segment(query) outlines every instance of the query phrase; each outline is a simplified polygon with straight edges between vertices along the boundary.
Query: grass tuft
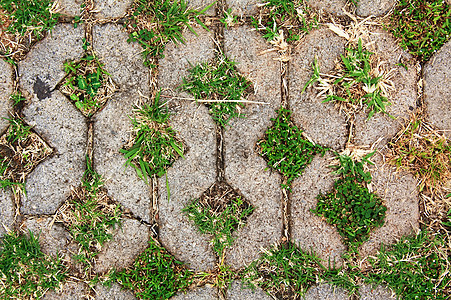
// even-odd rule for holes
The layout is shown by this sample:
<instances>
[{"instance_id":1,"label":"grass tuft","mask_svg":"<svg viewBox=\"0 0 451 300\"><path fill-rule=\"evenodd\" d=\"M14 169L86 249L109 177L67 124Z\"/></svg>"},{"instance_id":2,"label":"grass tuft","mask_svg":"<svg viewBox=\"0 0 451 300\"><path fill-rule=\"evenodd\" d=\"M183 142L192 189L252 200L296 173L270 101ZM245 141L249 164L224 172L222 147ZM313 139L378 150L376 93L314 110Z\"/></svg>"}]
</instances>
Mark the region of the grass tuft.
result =
<instances>
[{"instance_id":1,"label":"grass tuft","mask_svg":"<svg viewBox=\"0 0 451 300\"><path fill-rule=\"evenodd\" d=\"M193 272L187 269L182 262L178 261L161 246L155 241L152 238L149 242L149 247L141 254L137 258L132 266L120 271L113 271L109 277L109 282L119 282L124 288L132 290L139 299L151 299L153 300L168 299L180 291L186 290L191 283Z\"/></svg>"},{"instance_id":2,"label":"grass tuft","mask_svg":"<svg viewBox=\"0 0 451 300\"><path fill-rule=\"evenodd\" d=\"M59 258L55 258L45 255L41 250L38 239L31 231L29 237L23 234L9 233L0 238L0 299L38 299L44 295L47 290L55 290L66 277L66 268Z\"/></svg>"},{"instance_id":3,"label":"grass tuft","mask_svg":"<svg viewBox=\"0 0 451 300\"><path fill-rule=\"evenodd\" d=\"M210 102L207 101L211 116L216 123L222 127L225 128L233 117L242 117L240 110L244 105L236 101L246 99L251 92L252 88L251 82L237 72L235 62L225 57L222 57L217 64L202 63L192 67L189 71L189 76L183 79L183 83L181 89L193 95L196 100L214 100Z\"/></svg>"},{"instance_id":4,"label":"grass tuft","mask_svg":"<svg viewBox=\"0 0 451 300\"><path fill-rule=\"evenodd\" d=\"M279 171L282 175L286 177L286 181L281 187L290 189L290 185L294 179L300 176L307 165L311 163L315 155L321 153L322 156L327 149L319 145L314 144L302 137L302 131L290 121L291 111L282 108L277 111L278 115L275 119L271 119L275 124L266 131L264 138L257 143L260 150L260 154L267 160L268 164L271 168Z\"/></svg>"},{"instance_id":5,"label":"grass tuft","mask_svg":"<svg viewBox=\"0 0 451 300\"><path fill-rule=\"evenodd\" d=\"M449 40L451 32L451 10L449 5L444 0L400 0L394 10L388 25L388 29L399 39L402 47L423 61L426 61L436 52Z\"/></svg>"},{"instance_id":6,"label":"grass tuft","mask_svg":"<svg viewBox=\"0 0 451 300\"><path fill-rule=\"evenodd\" d=\"M171 167L178 157L183 157L184 149L183 143L176 137L176 132L168 124L168 120L170 115L166 103L160 103L160 91L155 96L153 104L149 105L147 104L136 110L135 115L131 118L133 125L134 139L120 151L127 160L125 165L134 167L139 177L147 183L147 179L155 175L159 177L163 176L166 172L167 168Z\"/></svg>"}]
</instances>

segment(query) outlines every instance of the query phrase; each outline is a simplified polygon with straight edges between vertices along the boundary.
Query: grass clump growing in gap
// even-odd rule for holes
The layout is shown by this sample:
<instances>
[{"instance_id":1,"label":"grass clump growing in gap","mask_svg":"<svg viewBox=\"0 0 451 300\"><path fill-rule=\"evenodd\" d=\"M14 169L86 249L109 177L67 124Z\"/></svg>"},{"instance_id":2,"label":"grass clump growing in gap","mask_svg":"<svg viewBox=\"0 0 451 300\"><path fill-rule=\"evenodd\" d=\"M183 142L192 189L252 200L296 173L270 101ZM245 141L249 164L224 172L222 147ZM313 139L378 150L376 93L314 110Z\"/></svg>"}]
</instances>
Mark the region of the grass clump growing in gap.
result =
<instances>
[{"instance_id":1,"label":"grass clump growing in gap","mask_svg":"<svg viewBox=\"0 0 451 300\"><path fill-rule=\"evenodd\" d=\"M278 117L271 119L275 124L266 131L264 138L257 143L260 149L260 153L267 161L269 166L274 169L279 171L286 179L282 187L289 189L293 180L301 175L307 165L310 164L316 154L324 155L327 149L319 145L314 144L302 137L302 131L290 121L291 111L281 108L277 111Z\"/></svg>"},{"instance_id":2,"label":"grass clump growing in gap","mask_svg":"<svg viewBox=\"0 0 451 300\"><path fill-rule=\"evenodd\" d=\"M245 106L238 101L245 100L252 91L252 86L251 82L241 75L236 69L236 63L226 57L221 57L217 63L211 64L206 62L193 66L189 70L189 76L183 79L183 83L181 89L191 94L197 100L205 100L208 104L210 113L214 121L224 129L232 118L243 116L239 110ZM208 100L212 100L210 103Z\"/></svg>"},{"instance_id":3,"label":"grass clump growing in gap","mask_svg":"<svg viewBox=\"0 0 451 300\"><path fill-rule=\"evenodd\" d=\"M190 204L185 207L183 211L189 219L193 221L201 233L205 234L209 234L213 236L212 242L214 252L222 259L224 254L224 250L232 245L234 240L232 233L236 230L243 227L247 218L252 214L254 208L233 190L228 184L222 182L215 184L211 187L198 199L193 200Z\"/></svg>"},{"instance_id":4,"label":"grass clump growing in gap","mask_svg":"<svg viewBox=\"0 0 451 300\"><path fill-rule=\"evenodd\" d=\"M412 54L418 57L421 61L426 61L449 40L451 32L451 11L450 7L445 1L439 0L400 0L394 10L387 27L395 36L400 39L401 46Z\"/></svg>"},{"instance_id":5,"label":"grass clump growing in gap","mask_svg":"<svg viewBox=\"0 0 451 300\"><path fill-rule=\"evenodd\" d=\"M65 280L66 276L66 268L59 258L55 258L45 255L41 250L38 240L31 231L29 237L23 234L9 233L0 238L0 299L37 299L43 296L47 290L54 290L58 288L61 282Z\"/></svg>"},{"instance_id":6,"label":"grass clump growing in gap","mask_svg":"<svg viewBox=\"0 0 451 300\"><path fill-rule=\"evenodd\" d=\"M214 2L200 11L189 9L186 0L135 0L130 9L124 25L129 34L128 42L137 42L142 46L144 62L145 66L155 67L155 60L164 57L163 53L167 43L171 41L175 43L184 43L185 40L182 34L184 29L187 28L192 32L196 34L190 23L196 22L208 30L198 17L210 8Z\"/></svg>"},{"instance_id":7,"label":"grass clump growing in gap","mask_svg":"<svg viewBox=\"0 0 451 300\"><path fill-rule=\"evenodd\" d=\"M449 237L438 235L433 235L426 231L421 231L416 235L405 237L395 244L388 247L382 246L376 257L369 257L369 262L372 267L371 271L366 273L364 277L365 282L377 285L382 284L386 285L395 291L397 295L403 299L434 299L441 300L448 299L451 292L451 277L448 270L451 266L451 250L449 246Z\"/></svg>"},{"instance_id":8,"label":"grass clump growing in gap","mask_svg":"<svg viewBox=\"0 0 451 300\"><path fill-rule=\"evenodd\" d=\"M26 177L37 165L52 153L52 149L35 133L31 131L31 127L26 125L24 121L18 117L13 117L8 119L10 124L5 134L0 139L0 188L5 188L13 186L20 186L23 190Z\"/></svg>"},{"instance_id":9,"label":"grass clump growing in gap","mask_svg":"<svg viewBox=\"0 0 451 300\"><path fill-rule=\"evenodd\" d=\"M109 277L107 284L113 282L117 282L125 288L133 291L137 298L142 299L169 299L179 291L186 290L192 282L193 272L187 269L183 263L177 260L152 238L149 242L149 247L141 254L137 258L132 266L120 271L113 271Z\"/></svg>"},{"instance_id":10,"label":"grass clump growing in gap","mask_svg":"<svg viewBox=\"0 0 451 300\"><path fill-rule=\"evenodd\" d=\"M79 62L71 61L64 63L64 69L67 75L60 87L60 91L69 98L86 117L90 117L99 109L104 106L107 101L117 89L109 74L103 69L103 65L99 62L93 53L87 53ZM87 48L86 44L83 48Z\"/></svg>"},{"instance_id":11,"label":"grass clump growing in gap","mask_svg":"<svg viewBox=\"0 0 451 300\"><path fill-rule=\"evenodd\" d=\"M357 251L358 247L369 238L370 231L377 227L381 227L384 223L386 208L378 195L369 191L363 184L371 182L371 176L369 172L365 172L363 168L363 164L373 153L363 157L363 162L354 161L348 156L339 156L340 165L336 167L336 173L343 175L335 182L333 190L325 194L320 194L317 196L318 202L316 207L312 212L319 216L324 217L329 224L335 225L344 242L348 247L351 252Z\"/></svg>"},{"instance_id":12,"label":"grass clump growing in gap","mask_svg":"<svg viewBox=\"0 0 451 300\"><path fill-rule=\"evenodd\" d=\"M351 47L346 49L346 54L341 56L342 64L337 66L333 74L321 74L316 57L312 65L314 73L311 78L304 87L302 93L310 85L317 81L319 84L316 88L320 91L318 96L325 98L322 102L333 102L338 101L346 105L349 111L356 111L360 106L365 105L369 111L368 120L376 113L383 113L388 115L393 118L386 111L386 107L391 104L387 98L387 90L393 87L393 83L389 80L390 72L379 71L379 66L375 65L374 53L368 51L363 47L361 39L359 39L357 47Z\"/></svg>"},{"instance_id":13,"label":"grass clump growing in gap","mask_svg":"<svg viewBox=\"0 0 451 300\"><path fill-rule=\"evenodd\" d=\"M255 28L263 33L263 37L270 41L272 41L286 37L286 41L297 41L304 35L309 33L310 31L318 26L318 17L306 4L303 0L288 1L284 0L269 0L260 9L258 17L252 17L252 24Z\"/></svg>"},{"instance_id":14,"label":"grass clump growing in gap","mask_svg":"<svg viewBox=\"0 0 451 300\"><path fill-rule=\"evenodd\" d=\"M122 213L119 205L107 196L106 190L102 189L103 183L101 176L95 172L88 158L86 170L83 176L82 186L73 190L69 198L60 208L57 213L57 217L56 221L62 222L69 231L73 237L79 244L79 252L75 255L75 259L81 262L85 265L85 271L89 270L92 266L93 260L100 251L104 243L108 241L112 238L112 232L116 225L119 225Z\"/></svg>"},{"instance_id":15,"label":"grass clump growing in gap","mask_svg":"<svg viewBox=\"0 0 451 300\"><path fill-rule=\"evenodd\" d=\"M123 153L126 159L126 166L131 166L135 168L139 177L143 179L147 184L147 178L155 175L159 177L163 176L166 172L167 168L171 167L178 157L183 157L184 149L183 143L176 136L176 132L168 125L169 113L166 103L160 103L160 91L155 96L153 104L149 105L147 104L138 109L131 119L133 124L134 139L127 144L120 152Z\"/></svg>"}]
</instances>

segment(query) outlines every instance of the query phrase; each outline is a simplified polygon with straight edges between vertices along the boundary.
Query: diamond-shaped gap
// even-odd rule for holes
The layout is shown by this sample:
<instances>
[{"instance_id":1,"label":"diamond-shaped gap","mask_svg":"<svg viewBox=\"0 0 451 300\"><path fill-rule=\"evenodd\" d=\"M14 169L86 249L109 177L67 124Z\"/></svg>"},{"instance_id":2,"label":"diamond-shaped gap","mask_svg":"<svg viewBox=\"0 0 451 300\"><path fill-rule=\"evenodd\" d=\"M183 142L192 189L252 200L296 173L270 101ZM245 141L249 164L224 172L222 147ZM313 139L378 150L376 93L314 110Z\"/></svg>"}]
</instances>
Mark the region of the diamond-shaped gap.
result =
<instances>
[{"instance_id":1,"label":"diamond-shaped gap","mask_svg":"<svg viewBox=\"0 0 451 300\"><path fill-rule=\"evenodd\" d=\"M160 91L155 94L151 104L145 104L135 109L131 118L133 126L132 132L133 132L132 138L120 151L127 160L125 166L132 166L136 171L139 177L147 183L148 179L154 176L160 177L164 175L169 167L173 165L178 158L184 158L184 154L188 151L186 144L177 136L177 132L170 126L169 121L170 114L168 102L160 103Z\"/></svg>"},{"instance_id":2,"label":"diamond-shaped gap","mask_svg":"<svg viewBox=\"0 0 451 300\"><path fill-rule=\"evenodd\" d=\"M92 51L87 50L84 56L80 59L75 61L68 61L64 63L64 68L66 75L61 82L57 86L60 92L66 96L82 113L86 117L90 117L105 106L108 99L118 90L118 86L112 79L109 73L105 70L103 65Z\"/></svg>"},{"instance_id":3,"label":"diamond-shaped gap","mask_svg":"<svg viewBox=\"0 0 451 300\"><path fill-rule=\"evenodd\" d=\"M212 63L204 62L194 66L188 70L189 75L183 79L182 90L191 94L196 101L205 103L209 109L210 114L215 122L220 126L224 128L228 125L231 119L245 116L240 111L245 107L244 103L248 101L247 97L253 93L253 86L252 82L238 72L234 61L222 55Z\"/></svg>"},{"instance_id":4,"label":"diamond-shaped gap","mask_svg":"<svg viewBox=\"0 0 451 300\"><path fill-rule=\"evenodd\" d=\"M278 171L284 176L283 188L290 189L290 185L294 179L300 176L308 164L312 163L313 157L317 154L324 155L327 149L309 140L303 135L303 131L296 126L291 120L291 112L281 107L277 112L277 117L271 119L273 126L267 129L264 137L257 142L257 150L262 157L267 161L269 167Z\"/></svg>"},{"instance_id":5,"label":"diamond-shaped gap","mask_svg":"<svg viewBox=\"0 0 451 300\"><path fill-rule=\"evenodd\" d=\"M19 116L14 116L9 119L10 124L5 133L0 138L0 187L4 188L16 185L24 187L26 177L33 171L35 167L53 153L53 149L29 126Z\"/></svg>"},{"instance_id":6,"label":"diamond-shaped gap","mask_svg":"<svg viewBox=\"0 0 451 300\"><path fill-rule=\"evenodd\" d=\"M81 277L92 280L95 259L101 251L104 244L112 239L114 230L116 225L120 225L122 216L122 209L121 205L108 196L107 190L103 187L103 179L93 168L88 158L86 169L80 186L71 189L71 193L67 200L60 206L56 213L55 221L63 224L66 229L77 243L76 252L73 257L75 264L72 269Z\"/></svg>"},{"instance_id":7,"label":"diamond-shaped gap","mask_svg":"<svg viewBox=\"0 0 451 300\"><path fill-rule=\"evenodd\" d=\"M234 241L233 232L238 229L244 227L248 218L253 212L254 208L245 198L232 188L229 184L224 181L220 181L215 183L210 187L197 199L195 199L182 210L188 218L193 221L201 233L214 236L211 241L213 249L220 258L224 255L224 250L232 245Z\"/></svg>"}]
</instances>

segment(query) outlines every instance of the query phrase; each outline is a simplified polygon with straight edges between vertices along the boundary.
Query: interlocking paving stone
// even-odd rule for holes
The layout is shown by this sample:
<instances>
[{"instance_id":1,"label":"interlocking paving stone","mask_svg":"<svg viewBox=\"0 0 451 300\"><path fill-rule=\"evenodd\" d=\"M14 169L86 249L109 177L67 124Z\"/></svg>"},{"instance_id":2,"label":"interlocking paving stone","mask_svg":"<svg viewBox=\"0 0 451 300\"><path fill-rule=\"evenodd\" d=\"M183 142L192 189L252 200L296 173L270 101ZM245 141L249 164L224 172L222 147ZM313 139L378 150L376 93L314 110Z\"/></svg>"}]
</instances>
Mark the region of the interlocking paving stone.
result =
<instances>
[{"instance_id":1,"label":"interlocking paving stone","mask_svg":"<svg viewBox=\"0 0 451 300\"><path fill-rule=\"evenodd\" d=\"M19 62L18 66L19 78L19 83L28 99L37 100L41 100L50 97L51 93L66 74L64 71L64 62L70 60L80 59L84 52L82 45L82 39L84 36L84 26L80 25L75 30L73 24L58 24L46 38L35 46L23 61Z\"/></svg>"},{"instance_id":2,"label":"interlocking paving stone","mask_svg":"<svg viewBox=\"0 0 451 300\"><path fill-rule=\"evenodd\" d=\"M58 1L59 5L59 9L58 13L72 17L81 15L81 9L82 11L81 5L85 2L82 0L60 0Z\"/></svg>"},{"instance_id":3,"label":"interlocking paving stone","mask_svg":"<svg viewBox=\"0 0 451 300\"><path fill-rule=\"evenodd\" d=\"M94 288L96 296L95 297L96 300L133 300L137 299L131 291L127 290L122 290L120 285L115 283L113 284L112 284L110 288L107 287L101 284L97 284Z\"/></svg>"},{"instance_id":4,"label":"interlocking paving stone","mask_svg":"<svg viewBox=\"0 0 451 300\"><path fill-rule=\"evenodd\" d=\"M346 0L307 0L307 3L310 7L315 9L324 11L328 13L334 14L339 16L343 16L344 14L343 10L346 6Z\"/></svg>"},{"instance_id":5,"label":"interlocking paving stone","mask_svg":"<svg viewBox=\"0 0 451 300\"><path fill-rule=\"evenodd\" d=\"M292 110L292 119L296 125L300 127L316 143L336 149L343 148L347 138L347 131L344 116L339 114L332 103L322 103L322 99L316 98L317 92L311 85L304 93L301 93L303 88L313 74L313 63L316 56L317 58L321 73L328 73L334 68L335 62L344 51L345 39L339 37L327 29L319 29L311 32L294 52L290 61L289 82L290 89L289 102L290 109Z\"/></svg>"},{"instance_id":6,"label":"interlocking paving stone","mask_svg":"<svg viewBox=\"0 0 451 300\"><path fill-rule=\"evenodd\" d=\"M90 291L89 287L86 283L82 282L74 282L70 281L72 282L67 282L63 284L59 290L55 291L48 291L42 298L42 300L80 300L87 299L87 295L88 295Z\"/></svg>"},{"instance_id":7,"label":"interlocking paving stone","mask_svg":"<svg viewBox=\"0 0 451 300\"><path fill-rule=\"evenodd\" d=\"M95 15L96 18L104 19L105 18L116 18L124 16L128 8L130 7L134 0L95 0L95 6L94 11L98 11Z\"/></svg>"},{"instance_id":8,"label":"interlocking paving stone","mask_svg":"<svg viewBox=\"0 0 451 300\"><path fill-rule=\"evenodd\" d=\"M396 294L392 292L389 288L382 286L373 287L370 285L361 285L363 286L359 289L360 295L360 300L392 300L397 299Z\"/></svg>"},{"instance_id":9,"label":"interlocking paving stone","mask_svg":"<svg viewBox=\"0 0 451 300\"><path fill-rule=\"evenodd\" d=\"M259 56L260 52L268 48L268 45L260 35L249 27L245 26L228 30L224 32L225 54L237 62L237 68L240 73L248 78L254 85L255 94L249 97L249 100L269 103L268 105L254 104L247 104L243 110L244 118L236 118L230 122L230 128L226 128L224 133L225 165L225 174L226 180L233 188L238 190L252 205L255 209L244 227L238 230L233 234L237 238L226 256L227 263L236 268L243 267L259 257L261 248L266 248L280 240L282 233L282 219L281 202L282 196L281 185L281 176L276 172L265 171L267 164L263 158L258 155L254 148L257 141L263 137L266 129L272 125L271 118L276 116L276 110L281 106L280 83L280 71L279 62L273 60L276 56L272 54Z\"/></svg>"},{"instance_id":10,"label":"interlocking paving stone","mask_svg":"<svg viewBox=\"0 0 451 300\"><path fill-rule=\"evenodd\" d=\"M451 66L450 58L451 52L451 41L449 41L429 60L424 69L424 97L426 104L427 112L429 120L432 124L442 130L445 130L445 135L449 138L451 138Z\"/></svg>"},{"instance_id":11,"label":"interlocking paving stone","mask_svg":"<svg viewBox=\"0 0 451 300\"><path fill-rule=\"evenodd\" d=\"M386 165L382 165L382 160L379 156L372 159L375 163L377 170L372 169L371 173L373 178L371 184L373 190L382 198L387 209L386 213L385 222L383 226L372 231L369 240L362 245L359 250L361 257L374 254L380 247L382 243L386 244L391 244L397 241L401 237L412 233L419 229L419 215L417 183L416 179L411 174L403 172L396 172L393 167Z\"/></svg>"},{"instance_id":12,"label":"interlocking paving stone","mask_svg":"<svg viewBox=\"0 0 451 300\"><path fill-rule=\"evenodd\" d=\"M7 119L12 108L12 101L10 100L10 96L13 92L13 69L11 65L4 60L0 59L0 135L8 128L9 122Z\"/></svg>"},{"instance_id":13,"label":"interlocking paving stone","mask_svg":"<svg viewBox=\"0 0 451 300\"><path fill-rule=\"evenodd\" d=\"M327 154L323 157L316 155L311 164L307 166L303 174L292 183L292 191L289 196L291 200L291 213L292 237L294 242L299 245L302 250L307 251L314 251L318 256L326 261L336 261L338 265L342 263L341 255L345 252L345 247L342 242L339 234L335 227L328 224L319 217L313 214L310 210L315 208L317 203L316 197L320 193L326 193L333 188L334 181L334 177L331 171L328 167L331 163L331 155Z\"/></svg>"},{"instance_id":14,"label":"interlocking paving stone","mask_svg":"<svg viewBox=\"0 0 451 300\"><path fill-rule=\"evenodd\" d=\"M180 292L176 295L170 298L170 300L214 300L219 299L217 289L207 285L206 285L202 287L198 287L192 290L187 291L186 293Z\"/></svg>"},{"instance_id":15,"label":"interlocking paving stone","mask_svg":"<svg viewBox=\"0 0 451 300\"><path fill-rule=\"evenodd\" d=\"M357 6L356 14L360 16L365 17L372 15L376 16L380 16L385 14L396 4L396 0L359 0Z\"/></svg>"},{"instance_id":16,"label":"interlocking paving stone","mask_svg":"<svg viewBox=\"0 0 451 300\"><path fill-rule=\"evenodd\" d=\"M230 300L256 300L254 299L263 300L269 300L274 299L270 296L263 290L260 287L256 286L255 289L246 288L242 287L242 282L240 281L233 281L227 290L227 299Z\"/></svg>"},{"instance_id":17,"label":"interlocking paving stone","mask_svg":"<svg viewBox=\"0 0 451 300\"><path fill-rule=\"evenodd\" d=\"M199 11L203 10L206 7L216 1L212 0L187 0L186 3L188 4L188 8L191 9L195 9ZM204 14L211 16L215 15L215 4L213 4Z\"/></svg>"},{"instance_id":18,"label":"interlocking paving stone","mask_svg":"<svg viewBox=\"0 0 451 300\"><path fill-rule=\"evenodd\" d=\"M391 34L378 29L370 37L369 41L363 41L374 43L368 46L368 50L374 53L385 63L386 70L395 69L391 80L394 84L395 90L389 92L388 100L393 103L386 108L388 113L397 118L397 121L383 114L379 113L374 115L371 119L367 120L367 111L357 114L355 124L355 143L358 145L370 145L378 141L377 146L380 148L386 145L389 140L393 138L416 108L417 87L416 70L414 63L406 63L408 70L401 66L395 65L401 61L408 61L413 57L402 49Z\"/></svg>"},{"instance_id":19,"label":"interlocking paving stone","mask_svg":"<svg viewBox=\"0 0 451 300\"><path fill-rule=\"evenodd\" d=\"M165 247L177 258L189 263L190 267L199 270L213 269L215 262L215 256L209 244L207 236L201 235L189 219L183 215L182 210L189 202L198 197L216 181L216 143L215 126L206 107L189 101L173 100L171 104L172 115L169 123L183 141L188 150L185 154L183 159L178 159L172 167L168 169L167 176L168 187L170 191L170 200L167 196L166 175L158 180L160 240ZM185 32L186 44L180 45L168 44L165 53L165 58L160 60L159 87L163 89L170 89L175 91L182 82L182 78L188 75L190 64L194 65L212 59L214 55L212 35L199 27L195 27L198 37L189 32ZM193 97L185 93L179 95Z\"/></svg>"},{"instance_id":20,"label":"interlocking paving stone","mask_svg":"<svg viewBox=\"0 0 451 300\"><path fill-rule=\"evenodd\" d=\"M133 168L124 166L126 160L119 150L129 141L132 127L131 121L129 117L132 113L133 107L138 99L142 99L140 95L149 96L150 70L143 66L142 59L140 55L141 49L137 43L127 43L127 34L121 31L120 26L108 24L104 26L96 26L93 30L93 47L98 54L105 69L119 86L119 90L108 101L104 109L94 117L94 162L96 169L105 179L105 186L108 190L108 194L136 216L150 222L151 204L151 195L149 187L138 176Z\"/></svg>"},{"instance_id":21,"label":"interlocking paving stone","mask_svg":"<svg viewBox=\"0 0 451 300\"><path fill-rule=\"evenodd\" d=\"M13 230L14 220L14 212L13 195L11 190L0 189L0 239L6 232L5 227L9 230Z\"/></svg>"},{"instance_id":22,"label":"interlocking paving stone","mask_svg":"<svg viewBox=\"0 0 451 300\"><path fill-rule=\"evenodd\" d=\"M87 126L84 118L74 105L57 90L43 100L35 100L23 110L26 122L35 129L38 134L56 151L52 156L39 164L28 177L25 188L27 192L22 201L21 212L27 214L53 214L61 203L70 195L70 186L77 186L82 178L85 165L85 157L87 133Z\"/></svg>"},{"instance_id":23,"label":"interlocking paving stone","mask_svg":"<svg viewBox=\"0 0 451 300\"><path fill-rule=\"evenodd\" d=\"M104 245L96 260L94 269L96 273L103 273L113 268L120 270L132 264L136 257L142 252L143 252L148 245L150 234L149 228L138 221L133 219L124 218L121 222L121 225L114 230L113 238Z\"/></svg>"},{"instance_id":24,"label":"interlocking paving stone","mask_svg":"<svg viewBox=\"0 0 451 300\"><path fill-rule=\"evenodd\" d=\"M240 15L238 16L247 15L252 15L257 13L258 11L258 6L256 5L260 4L265 3L265 1L259 0L226 0L227 6L232 9L232 13L235 15Z\"/></svg>"},{"instance_id":25,"label":"interlocking paving stone","mask_svg":"<svg viewBox=\"0 0 451 300\"><path fill-rule=\"evenodd\" d=\"M323 299L332 300L347 300L349 299L348 292L345 290L341 288L335 287L331 285L327 284L319 284L321 285L311 287L307 292L305 295L305 299L308 300L325 300Z\"/></svg>"}]
</instances>

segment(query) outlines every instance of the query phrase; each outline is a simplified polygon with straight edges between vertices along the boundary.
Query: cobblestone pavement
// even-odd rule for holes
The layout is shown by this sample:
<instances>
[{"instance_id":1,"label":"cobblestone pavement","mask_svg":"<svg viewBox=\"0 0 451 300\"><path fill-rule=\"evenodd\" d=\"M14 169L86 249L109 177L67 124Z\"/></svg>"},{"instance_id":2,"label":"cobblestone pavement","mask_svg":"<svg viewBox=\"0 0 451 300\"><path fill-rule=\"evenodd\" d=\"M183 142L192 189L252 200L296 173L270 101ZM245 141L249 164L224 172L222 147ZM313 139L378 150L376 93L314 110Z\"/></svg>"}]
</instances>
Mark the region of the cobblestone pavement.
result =
<instances>
[{"instance_id":1,"label":"cobblestone pavement","mask_svg":"<svg viewBox=\"0 0 451 300\"><path fill-rule=\"evenodd\" d=\"M379 114L368 120L366 114L357 115L352 123L330 103L324 104L316 96L318 92L311 87L303 94L302 89L312 74L312 62L316 56L324 74L330 71L345 49L345 40L324 26L311 31L293 51L289 62L281 62L276 51L261 54L272 46L247 24L208 31L195 25L196 36L187 30L184 44L168 44L159 65L158 73L142 64L141 47L136 43L127 43L128 36L116 19L124 15L132 0L97 0L95 18L103 20L94 26L58 24L49 36L35 45L15 71L9 64L0 59L0 116L6 118L13 108L7 99L12 91L14 77L29 102L23 110L24 119L54 151L52 155L37 166L26 180L27 194L18 200L11 192L0 191L0 221L7 227L41 232L42 249L48 254L69 253L74 242L62 225L54 221L53 215L70 194L71 188L78 186L86 166L86 154L91 150L96 171L106 179L105 186L109 196L123 206L127 213L122 225L98 255L94 271L101 275L112 268L121 269L130 265L138 254L144 250L151 235L158 233L158 239L170 253L196 271L211 271L219 263L207 236L200 233L181 211L189 201L200 196L216 182L225 181L255 208L244 227L233 233L236 239L225 255L225 263L235 269L245 267L258 258L262 250L287 239L294 241L303 249L312 250L325 260L334 260L340 266L345 247L337 230L312 213L318 193L327 191L333 186L334 176L328 167L332 155L317 155L287 193L281 188L282 178L279 173L267 170L267 162L256 152L256 143L271 125L277 109L284 106L292 111L292 120L312 141L340 152L352 138L355 146L372 146L380 152L374 160L372 188L382 197L387 208L385 224L371 233L370 239L361 246L360 253L364 256L374 254L382 243L389 244L419 228L419 211L416 179L410 174L397 172L384 164L384 149L417 106L418 80L424 83L424 99L430 122L451 136L450 41L431 58L421 73L410 55L401 49L391 34L376 27L364 42L395 71L388 110L396 119ZM213 59L217 47L216 43L220 43L225 55L235 60L238 71L252 81L254 90L250 100L267 104L248 103L243 110L245 118L234 119L226 130L219 128L210 117L207 107L189 100L174 100L171 104L170 123L188 149L183 159L178 159L164 176L147 184L140 179L133 168L123 168L126 160L119 150L129 141L132 124L129 117L139 98L151 96L153 89L160 88L182 98L190 97L178 89L190 66ZM92 36L92 46L118 89L101 110L88 119L57 88L65 75L63 65L65 61L80 59L83 55L83 38ZM383 15L393 7L395 0L361 0L356 11L358 16ZM89 287L83 282L67 282L61 292L48 292L43 299L82 299ZM234 281L225 294L226 299L272 299L262 290L241 289L240 282ZM306 299L348 299L347 292L327 285L311 287L306 295ZM260 0L228 0L224 3L234 14L245 16L256 14ZM133 294L114 284L110 289L97 284L94 299L135 299ZM171 299L220 299L217 289L206 285L175 296ZM340 18L346 5L346 0L310 1L311 6ZM381 286L375 289L365 285L361 289L361 299L392 299L391 291ZM73 16L78 14L80 0L63 0L61 4L62 13ZM208 5L208 0L197 0L190 3L193 7ZM0 130L5 133L8 123L0 118ZM206 15L216 16L214 6ZM398 65L399 61L406 62L407 68ZM0 235L6 231L0 225ZM158 229L152 225L156 220Z\"/></svg>"}]
</instances>

